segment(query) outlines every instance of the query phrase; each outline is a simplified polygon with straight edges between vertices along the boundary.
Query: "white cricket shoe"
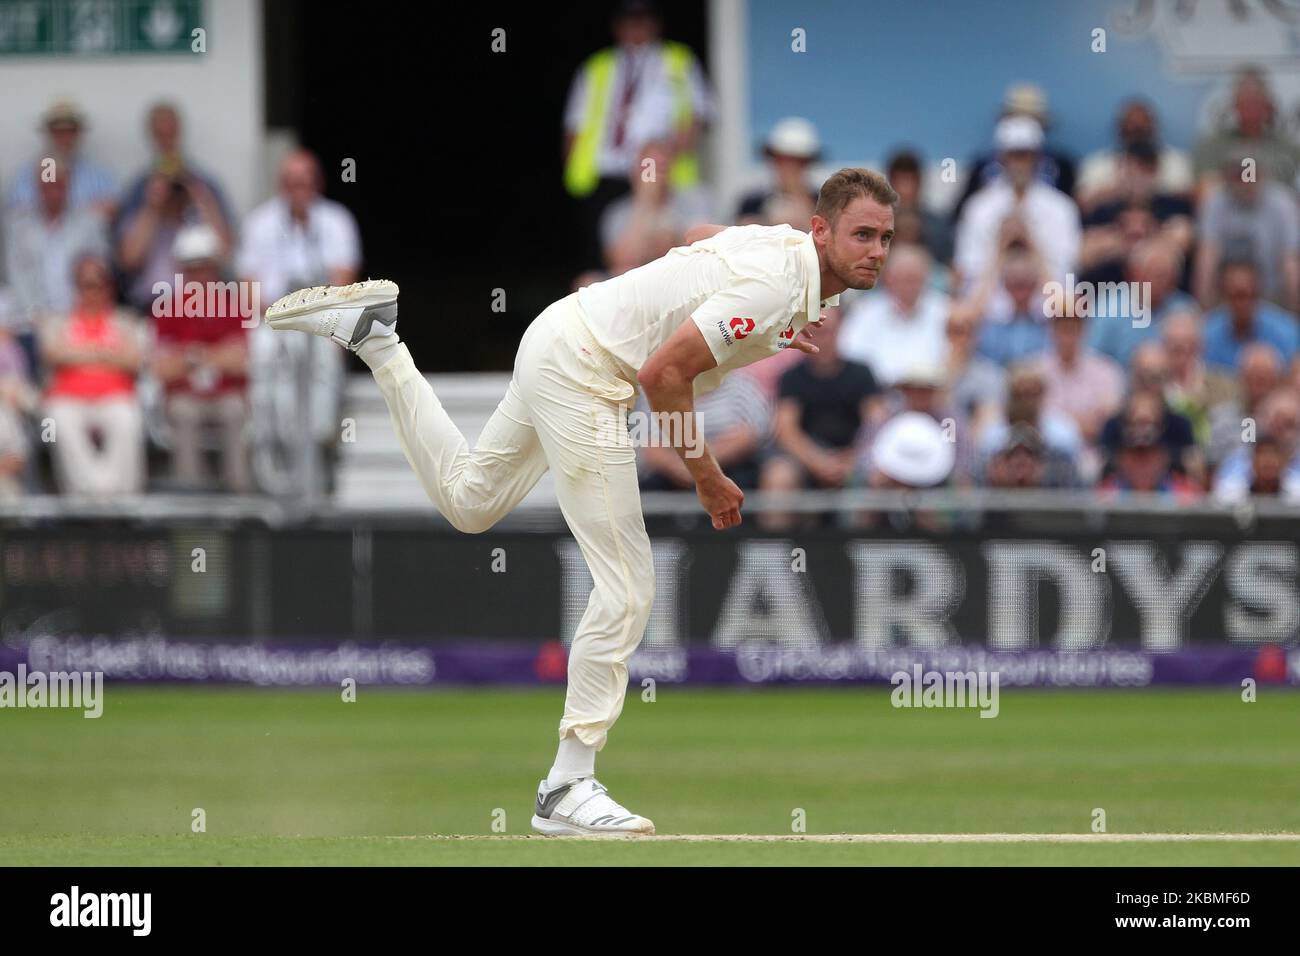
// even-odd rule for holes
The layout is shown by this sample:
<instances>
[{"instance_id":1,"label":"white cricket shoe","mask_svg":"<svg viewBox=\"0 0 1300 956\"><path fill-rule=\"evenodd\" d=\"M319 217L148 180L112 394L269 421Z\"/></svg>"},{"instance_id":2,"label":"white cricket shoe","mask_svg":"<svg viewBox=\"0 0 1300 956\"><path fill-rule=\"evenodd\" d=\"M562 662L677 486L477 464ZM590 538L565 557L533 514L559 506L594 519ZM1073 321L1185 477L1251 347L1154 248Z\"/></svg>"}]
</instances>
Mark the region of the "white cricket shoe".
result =
<instances>
[{"instance_id":1,"label":"white cricket shoe","mask_svg":"<svg viewBox=\"0 0 1300 956\"><path fill-rule=\"evenodd\" d=\"M399 289L396 283L389 280L368 280L345 286L330 287L324 286L301 289L277 300L265 311L266 318L273 329L301 331L328 337L353 352L367 339L392 334L395 330Z\"/></svg>"},{"instance_id":2,"label":"white cricket shoe","mask_svg":"<svg viewBox=\"0 0 1300 956\"><path fill-rule=\"evenodd\" d=\"M631 812L607 795L606 788L592 776L549 789L544 779L540 784L536 801L536 811L532 819L532 826L538 833L551 836L599 836L618 837L652 835L655 831L653 822Z\"/></svg>"}]
</instances>

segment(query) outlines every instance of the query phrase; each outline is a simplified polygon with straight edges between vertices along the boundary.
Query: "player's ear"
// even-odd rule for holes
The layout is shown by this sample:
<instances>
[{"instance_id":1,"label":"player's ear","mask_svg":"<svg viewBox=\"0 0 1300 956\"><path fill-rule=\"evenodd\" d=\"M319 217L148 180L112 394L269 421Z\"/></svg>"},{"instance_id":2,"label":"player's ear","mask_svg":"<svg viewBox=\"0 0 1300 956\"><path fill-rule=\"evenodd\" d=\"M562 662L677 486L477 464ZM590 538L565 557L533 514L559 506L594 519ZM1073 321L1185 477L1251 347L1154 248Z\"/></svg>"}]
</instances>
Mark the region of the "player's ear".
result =
<instances>
[{"instance_id":1,"label":"player's ear","mask_svg":"<svg viewBox=\"0 0 1300 956\"><path fill-rule=\"evenodd\" d=\"M824 241L830 235L830 224L827 219L817 214L813 214L810 221L810 231L813 236Z\"/></svg>"}]
</instances>

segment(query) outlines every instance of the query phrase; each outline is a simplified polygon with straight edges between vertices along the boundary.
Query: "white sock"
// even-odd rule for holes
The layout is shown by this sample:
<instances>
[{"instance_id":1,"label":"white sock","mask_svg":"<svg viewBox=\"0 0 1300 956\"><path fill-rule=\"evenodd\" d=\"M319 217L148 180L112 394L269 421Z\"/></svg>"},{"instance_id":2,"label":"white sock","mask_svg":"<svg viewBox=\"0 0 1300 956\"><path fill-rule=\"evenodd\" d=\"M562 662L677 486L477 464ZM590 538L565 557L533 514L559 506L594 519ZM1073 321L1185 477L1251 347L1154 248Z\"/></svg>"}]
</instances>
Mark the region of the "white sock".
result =
<instances>
[{"instance_id":1,"label":"white sock","mask_svg":"<svg viewBox=\"0 0 1300 956\"><path fill-rule=\"evenodd\" d=\"M385 364L397 355L400 341L399 335L394 330L391 334L372 337L364 341L357 349L357 353L366 363L372 371L377 371Z\"/></svg>"},{"instance_id":2,"label":"white sock","mask_svg":"<svg viewBox=\"0 0 1300 956\"><path fill-rule=\"evenodd\" d=\"M569 734L560 741L555 762L547 777L547 788L551 789L580 778L593 776L596 748L582 743L575 734Z\"/></svg>"}]
</instances>

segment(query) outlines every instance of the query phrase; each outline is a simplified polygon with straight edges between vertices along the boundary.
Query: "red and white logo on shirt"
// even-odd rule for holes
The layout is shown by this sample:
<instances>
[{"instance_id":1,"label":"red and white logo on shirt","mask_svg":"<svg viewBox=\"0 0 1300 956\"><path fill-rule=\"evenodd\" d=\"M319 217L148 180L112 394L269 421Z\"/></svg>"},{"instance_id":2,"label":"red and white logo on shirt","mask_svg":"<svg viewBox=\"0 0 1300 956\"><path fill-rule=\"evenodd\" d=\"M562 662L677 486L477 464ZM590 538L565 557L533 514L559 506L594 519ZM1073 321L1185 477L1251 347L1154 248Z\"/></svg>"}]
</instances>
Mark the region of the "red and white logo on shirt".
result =
<instances>
[{"instance_id":1,"label":"red and white logo on shirt","mask_svg":"<svg viewBox=\"0 0 1300 956\"><path fill-rule=\"evenodd\" d=\"M755 323L752 318L732 317L729 324L737 340L745 338L755 327Z\"/></svg>"}]
</instances>

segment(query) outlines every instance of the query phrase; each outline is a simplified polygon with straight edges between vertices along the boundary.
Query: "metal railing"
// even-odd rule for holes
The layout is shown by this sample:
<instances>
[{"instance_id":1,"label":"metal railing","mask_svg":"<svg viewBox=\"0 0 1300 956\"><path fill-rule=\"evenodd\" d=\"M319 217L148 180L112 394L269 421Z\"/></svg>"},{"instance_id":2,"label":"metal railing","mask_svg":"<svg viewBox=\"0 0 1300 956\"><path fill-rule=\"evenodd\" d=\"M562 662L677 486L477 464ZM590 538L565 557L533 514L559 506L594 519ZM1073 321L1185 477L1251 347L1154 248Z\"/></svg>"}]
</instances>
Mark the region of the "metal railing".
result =
<instances>
[{"instance_id":1,"label":"metal railing","mask_svg":"<svg viewBox=\"0 0 1300 956\"><path fill-rule=\"evenodd\" d=\"M993 513L1032 515L1138 515L1156 517L1227 518L1244 527L1266 520L1300 517L1300 502L1260 497L1232 504L1209 498L1193 503L1179 502L1165 496L1136 493L1115 499L1088 490L980 489L891 490L853 489L783 493L748 492L742 512L749 517L771 512L852 516L864 513L937 512L970 514ZM183 495L160 493L106 499L80 496L35 495L0 501L0 525L28 524L57 520L262 522L270 527L316 521L336 522L376 519L435 525L446 524L431 503L378 506L342 506L326 498L312 502L253 495L194 494ZM641 493L642 510L648 518L704 516L694 491ZM504 528L550 527L561 519L557 504L518 508L498 526Z\"/></svg>"}]
</instances>

